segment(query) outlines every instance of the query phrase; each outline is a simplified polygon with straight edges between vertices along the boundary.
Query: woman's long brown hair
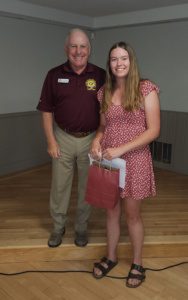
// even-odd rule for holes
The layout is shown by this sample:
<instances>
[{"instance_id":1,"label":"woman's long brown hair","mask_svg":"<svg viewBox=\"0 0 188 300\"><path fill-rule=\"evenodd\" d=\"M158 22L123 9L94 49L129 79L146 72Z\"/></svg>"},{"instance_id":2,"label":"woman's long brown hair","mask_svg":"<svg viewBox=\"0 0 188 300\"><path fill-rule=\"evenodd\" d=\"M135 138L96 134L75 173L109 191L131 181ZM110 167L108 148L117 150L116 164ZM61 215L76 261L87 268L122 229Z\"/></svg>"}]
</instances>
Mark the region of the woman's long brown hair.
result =
<instances>
[{"instance_id":1,"label":"woman's long brown hair","mask_svg":"<svg viewBox=\"0 0 188 300\"><path fill-rule=\"evenodd\" d=\"M104 98L102 102L101 111L103 113L108 109L111 104L111 100L113 93L115 89L116 80L114 75L112 73L110 66L110 58L112 50L116 49L117 48L121 48L127 51L129 56L130 64L130 68L127 76L125 79L124 91L124 95L122 103L123 108L128 111L132 111L137 109L141 106L142 98L142 97L139 86L140 86L140 76L137 63L135 54L133 50L130 45L124 42L119 42L117 43L116 43L110 48L108 56L106 72L106 78L104 92Z\"/></svg>"}]
</instances>

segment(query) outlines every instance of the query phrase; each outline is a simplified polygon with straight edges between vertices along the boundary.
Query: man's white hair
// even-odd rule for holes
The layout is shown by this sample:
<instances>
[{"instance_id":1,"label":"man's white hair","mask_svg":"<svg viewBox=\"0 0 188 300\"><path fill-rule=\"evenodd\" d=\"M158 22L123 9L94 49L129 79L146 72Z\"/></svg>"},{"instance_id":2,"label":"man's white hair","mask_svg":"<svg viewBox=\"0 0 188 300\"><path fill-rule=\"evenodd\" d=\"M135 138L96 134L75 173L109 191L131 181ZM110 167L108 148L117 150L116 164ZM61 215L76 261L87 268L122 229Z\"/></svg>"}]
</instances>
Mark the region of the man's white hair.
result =
<instances>
[{"instance_id":1,"label":"man's white hair","mask_svg":"<svg viewBox=\"0 0 188 300\"><path fill-rule=\"evenodd\" d=\"M65 47L68 47L69 40L71 35L75 33L80 33L84 35L86 37L88 44L89 49L91 49L91 44L88 36L85 31L79 28L74 28L70 30L65 40Z\"/></svg>"}]
</instances>

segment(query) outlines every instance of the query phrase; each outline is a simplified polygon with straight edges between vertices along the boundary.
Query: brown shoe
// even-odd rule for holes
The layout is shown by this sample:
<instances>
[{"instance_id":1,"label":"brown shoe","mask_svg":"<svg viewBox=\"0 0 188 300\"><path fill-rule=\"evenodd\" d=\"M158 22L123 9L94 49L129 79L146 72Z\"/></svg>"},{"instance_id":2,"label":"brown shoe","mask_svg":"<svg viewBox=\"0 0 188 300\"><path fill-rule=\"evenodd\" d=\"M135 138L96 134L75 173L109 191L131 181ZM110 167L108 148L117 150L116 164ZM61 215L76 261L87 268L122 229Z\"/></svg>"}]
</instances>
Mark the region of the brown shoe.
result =
<instances>
[{"instance_id":1,"label":"brown shoe","mask_svg":"<svg viewBox=\"0 0 188 300\"><path fill-rule=\"evenodd\" d=\"M65 233L65 228L64 228L60 231L54 231L52 232L48 241L48 246L51 247L58 247L62 242L62 238Z\"/></svg>"},{"instance_id":2,"label":"brown shoe","mask_svg":"<svg viewBox=\"0 0 188 300\"><path fill-rule=\"evenodd\" d=\"M87 232L76 232L75 235L75 242L74 240L75 245L79 247L83 247L87 245L88 241L88 239Z\"/></svg>"}]
</instances>

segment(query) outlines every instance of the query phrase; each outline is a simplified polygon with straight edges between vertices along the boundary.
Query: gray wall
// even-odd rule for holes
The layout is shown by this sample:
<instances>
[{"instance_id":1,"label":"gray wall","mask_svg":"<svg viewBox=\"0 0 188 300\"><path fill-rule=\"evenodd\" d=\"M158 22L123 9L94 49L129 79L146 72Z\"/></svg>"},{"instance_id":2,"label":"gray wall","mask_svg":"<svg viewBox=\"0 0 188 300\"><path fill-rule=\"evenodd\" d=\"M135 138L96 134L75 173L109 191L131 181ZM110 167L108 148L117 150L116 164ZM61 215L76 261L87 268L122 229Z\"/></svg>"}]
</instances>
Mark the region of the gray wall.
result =
<instances>
[{"instance_id":1,"label":"gray wall","mask_svg":"<svg viewBox=\"0 0 188 300\"><path fill-rule=\"evenodd\" d=\"M20 113L8 114L0 115L0 135L1 139L0 156L0 175L2 175L31 168L31 167L43 164L49 161L49 158L46 151L46 144L42 130L40 114L37 112L26 112L24 113Z\"/></svg>"},{"instance_id":2,"label":"gray wall","mask_svg":"<svg viewBox=\"0 0 188 300\"><path fill-rule=\"evenodd\" d=\"M0 38L1 42L0 53L1 70L0 73L0 175L11 173L33 167L48 162L49 158L46 152L46 144L42 128L40 115L36 110L36 106L39 100L42 83L47 71L52 67L61 63L65 58L63 46L63 42L69 29L66 27L39 23L41 22L32 21L0 16Z\"/></svg>"},{"instance_id":3,"label":"gray wall","mask_svg":"<svg viewBox=\"0 0 188 300\"><path fill-rule=\"evenodd\" d=\"M61 63L65 58L63 44L68 28L54 25L44 24L37 22L5 17L0 16L0 42L1 40L0 55L1 68L0 75L0 114L9 113L29 111L35 110L39 96L43 79L48 69Z\"/></svg>"},{"instance_id":4,"label":"gray wall","mask_svg":"<svg viewBox=\"0 0 188 300\"><path fill-rule=\"evenodd\" d=\"M154 161L155 166L160 168L185 174L188 174L188 155L187 157L188 149L188 113L177 112L169 111L161 111L161 130L160 137L156 140L159 142L171 144L172 150L171 156L171 160L170 164L162 162Z\"/></svg>"},{"instance_id":5,"label":"gray wall","mask_svg":"<svg viewBox=\"0 0 188 300\"><path fill-rule=\"evenodd\" d=\"M0 37L1 41L0 54L1 63L0 80L0 135L1 139L0 154L0 175L10 173L42 164L49 161L46 151L46 145L40 122L40 116L35 110L40 94L42 83L48 69L61 63L65 58L63 51L63 42L69 28L61 25L44 24L36 21L28 21L14 18L0 17ZM163 132L164 120L171 129L173 125L177 121L176 117L171 119L167 118L165 112L173 112L178 114L180 120L185 120L186 125L188 108L187 101L187 78L188 62L187 58L188 48L187 34L188 30L188 21L176 22L117 28L101 30L95 32L95 37L92 41L93 49L91 61L101 66L105 66L108 49L115 41L126 40L135 48L143 77L149 77L158 84L161 90L161 107L164 112L162 127ZM187 128L181 124L179 128L183 131L183 141L178 141L173 149L176 157L172 165L167 166L172 170L188 174L187 159L186 155L180 155L188 152L187 145ZM180 129L177 129L178 135L175 137L179 137ZM160 166L166 168L166 164ZM168 133L172 136L172 131Z\"/></svg>"}]
</instances>

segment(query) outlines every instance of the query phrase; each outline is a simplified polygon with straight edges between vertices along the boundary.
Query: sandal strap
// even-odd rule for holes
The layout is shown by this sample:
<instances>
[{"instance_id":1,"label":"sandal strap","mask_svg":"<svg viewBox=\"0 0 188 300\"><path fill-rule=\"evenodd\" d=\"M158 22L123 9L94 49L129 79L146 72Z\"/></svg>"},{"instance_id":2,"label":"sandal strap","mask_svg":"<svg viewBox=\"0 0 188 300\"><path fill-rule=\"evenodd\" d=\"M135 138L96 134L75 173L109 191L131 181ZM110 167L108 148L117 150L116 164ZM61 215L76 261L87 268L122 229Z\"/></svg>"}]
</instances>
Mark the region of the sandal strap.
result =
<instances>
[{"instance_id":1,"label":"sandal strap","mask_svg":"<svg viewBox=\"0 0 188 300\"><path fill-rule=\"evenodd\" d=\"M105 262L109 259L106 257L102 257L100 260L100 262Z\"/></svg>"},{"instance_id":2,"label":"sandal strap","mask_svg":"<svg viewBox=\"0 0 188 300\"><path fill-rule=\"evenodd\" d=\"M102 276L105 276L112 268L116 266L118 262L117 261L115 262L105 257L104 257L99 261L101 262L94 263L94 267L99 269L102 273ZM101 264L104 263L108 266L106 267L105 267Z\"/></svg>"},{"instance_id":3,"label":"sandal strap","mask_svg":"<svg viewBox=\"0 0 188 300\"><path fill-rule=\"evenodd\" d=\"M108 259L107 257L103 257L100 261L100 262L104 262L105 263L109 266L114 265L114 263L117 263L113 261Z\"/></svg>"},{"instance_id":4,"label":"sandal strap","mask_svg":"<svg viewBox=\"0 0 188 300\"><path fill-rule=\"evenodd\" d=\"M94 263L94 267L99 269L102 273L102 275L105 275L107 270L109 269L105 268L100 262L98 263Z\"/></svg>"},{"instance_id":5,"label":"sandal strap","mask_svg":"<svg viewBox=\"0 0 188 300\"><path fill-rule=\"evenodd\" d=\"M145 274L136 274L129 272L128 276L128 280L131 279L139 279L137 280L143 281L145 278L146 277Z\"/></svg>"},{"instance_id":6,"label":"sandal strap","mask_svg":"<svg viewBox=\"0 0 188 300\"><path fill-rule=\"evenodd\" d=\"M136 270L140 272L141 273L145 273L145 269L140 265L134 264L134 262L131 266L131 270L129 271L133 270Z\"/></svg>"},{"instance_id":7,"label":"sandal strap","mask_svg":"<svg viewBox=\"0 0 188 300\"><path fill-rule=\"evenodd\" d=\"M100 266L102 266L102 268L104 268L102 265L101 263L103 263L103 262L107 264L108 264L108 260L109 261L107 257L103 257L99 260L101 261L99 262L94 263L94 265L97 269L98 268L102 271L99 267Z\"/></svg>"}]
</instances>

